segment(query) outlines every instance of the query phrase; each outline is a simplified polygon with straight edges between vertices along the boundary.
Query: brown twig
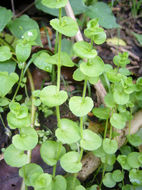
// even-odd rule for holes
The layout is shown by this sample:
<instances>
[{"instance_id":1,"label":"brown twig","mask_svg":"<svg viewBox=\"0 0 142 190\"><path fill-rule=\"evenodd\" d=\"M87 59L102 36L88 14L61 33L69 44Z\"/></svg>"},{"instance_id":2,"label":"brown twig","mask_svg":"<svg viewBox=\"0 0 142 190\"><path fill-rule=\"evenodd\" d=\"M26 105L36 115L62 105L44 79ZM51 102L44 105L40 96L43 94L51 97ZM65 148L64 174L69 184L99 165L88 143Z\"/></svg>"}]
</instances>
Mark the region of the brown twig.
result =
<instances>
[{"instance_id":1,"label":"brown twig","mask_svg":"<svg viewBox=\"0 0 142 190\"><path fill-rule=\"evenodd\" d=\"M36 2L32 2L32 3L28 5L28 6L15 16L15 17L19 17L33 6L34 6L34 3Z\"/></svg>"}]
</instances>

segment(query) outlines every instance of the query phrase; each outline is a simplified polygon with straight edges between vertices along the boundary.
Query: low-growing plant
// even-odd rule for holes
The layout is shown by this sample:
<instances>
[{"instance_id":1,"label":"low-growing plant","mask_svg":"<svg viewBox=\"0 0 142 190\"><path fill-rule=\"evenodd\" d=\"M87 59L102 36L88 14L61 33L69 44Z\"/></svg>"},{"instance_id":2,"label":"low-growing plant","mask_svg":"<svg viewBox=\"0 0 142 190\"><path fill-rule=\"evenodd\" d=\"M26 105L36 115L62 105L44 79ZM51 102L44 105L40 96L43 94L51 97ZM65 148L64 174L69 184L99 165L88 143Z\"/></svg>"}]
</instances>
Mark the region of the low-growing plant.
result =
<instances>
[{"instance_id":1,"label":"low-growing plant","mask_svg":"<svg viewBox=\"0 0 142 190\"><path fill-rule=\"evenodd\" d=\"M7 20L0 29L2 31L7 24L11 32L15 34L15 30L14 25L21 23L18 27L20 28L20 33L16 34L17 39L14 46L10 46L4 39L1 39L0 56L0 64L14 60L21 71L20 78L13 70L10 73L1 71L0 74L1 87L0 92L0 104L1 112L8 108L10 109L7 115L8 125L12 131L16 129L19 133L12 137L12 144L8 146L4 152L4 159L8 165L19 168L19 174L23 179L21 190L27 189L30 185L36 190L84 190L86 189L77 178L78 173L82 167L81 161L84 152L91 151L96 156L100 158L102 163L102 179L99 184L91 184L86 190L93 190L98 189L102 184L109 188L115 187L116 183L122 182L121 186L123 190L130 185L124 185L125 170L129 172L129 177L130 181L133 186L142 185L141 171L142 161L142 154L135 150L134 151L126 145L118 151L119 145L116 139L119 136L118 131L124 129L128 121L129 125L127 140L132 146L136 147L142 144L142 139L139 134L131 135L131 123L133 111L135 107L135 103L141 100L142 84L142 78L138 78L134 84L131 74L126 67L130 62L127 51L114 57L113 61L115 66L114 70L111 65L105 64L96 51L94 44L99 45L105 42L106 36L104 29L99 26L98 19L93 19L88 22L84 34L86 38L90 39L91 43L84 41L75 42L73 46L74 55L79 57L80 61L77 68L72 75L75 81L84 81L82 96L73 96L69 99L66 91L61 89L61 67L73 67L75 64L67 53L61 51L62 35L69 37L75 36L78 31L78 25L72 18L65 16L62 17L62 9L67 4L67 0L42 0L42 4L48 8L59 9L59 18L51 19L50 24L56 32L56 39L58 46L57 51L53 56L46 50L39 51L31 56L31 50L33 45L40 45L39 31L38 26L25 15L11 21L12 16L10 11L0 7L0 12L7 14ZM32 62L37 67L51 74L56 65L57 71L57 85L49 85L40 90L35 90L34 87L31 74L28 68ZM56 108L57 128L55 132L56 140L48 138L49 133L44 131L38 131L34 129L36 116L36 107L44 112L46 117L52 114L52 108ZM93 99L87 95L87 84L95 85L101 78L108 92L104 99L105 103L105 107L94 108ZM105 121L104 134L98 134L87 128L84 124L84 119L91 110L95 116L101 120ZM45 173L41 167L35 163L31 163L32 151L39 142L41 144L40 151L41 157L46 164L53 167L53 174ZM79 119L78 123L69 119L60 117L60 106L67 101L69 100L69 110ZM20 87L25 87L26 80L25 73L27 73L30 82L32 94L30 99L23 100L22 96L17 95ZM71 174L66 176L60 175L56 175L56 168L58 161L65 172ZM18 81L18 85L11 99L6 97L12 88ZM37 27L25 29L26 25L22 25L23 20L32 23ZM121 169L112 169L116 161L120 164ZM68 152L64 145L68 145Z\"/></svg>"}]
</instances>

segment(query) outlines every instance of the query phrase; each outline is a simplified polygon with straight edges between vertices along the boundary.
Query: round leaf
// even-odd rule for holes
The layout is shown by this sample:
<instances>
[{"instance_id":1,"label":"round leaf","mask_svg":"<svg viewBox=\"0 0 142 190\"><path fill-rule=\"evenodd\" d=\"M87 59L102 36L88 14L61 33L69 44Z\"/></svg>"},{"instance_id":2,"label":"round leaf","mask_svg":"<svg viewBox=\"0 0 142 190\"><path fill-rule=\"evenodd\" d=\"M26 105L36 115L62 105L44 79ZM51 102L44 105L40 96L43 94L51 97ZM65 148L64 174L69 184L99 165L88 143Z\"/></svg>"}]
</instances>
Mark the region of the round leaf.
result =
<instances>
[{"instance_id":1,"label":"round leaf","mask_svg":"<svg viewBox=\"0 0 142 190\"><path fill-rule=\"evenodd\" d=\"M83 163L79 162L80 154L77 152L71 151L67 153L62 156L60 160L61 167L67 172L72 173L77 173L81 170L82 166L82 164Z\"/></svg>"},{"instance_id":2,"label":"round leaf","mask_svg":"<svg viewBox=\"0 0 142 190\"><path fill-rule=\"evenodd\" d=\"M15 135L12 139L12 141L15 147L20 150L31 150L37 145L38 141L38 136L36 132L33 128L29 127L25 128L23 128L20 130L20 134Z\"/></svg>"},{"instance_id":3,"label":"round leaf","mask_svg":"<svg viewBox=\"0 0 142 190\"><path fill-rule=\"evenodd\" d=\"M83 149L92 151L97 149L101 146L102 142L102 140L100 136L88 129L84 130L83 131L83 139L81 139L80 144L80 145Z\"/></svg>"},{"instance_id":4,"label":"round leaf","mask_svg":"<svg viewBox=\"0 0 142 190\"><path fill-rule=\"evenodd\" d=\"M123 129L125 126L126 121L123 116L117 113L115 113L111 116L110 121L111 125L116 128L119 129Z\"/></svg>"},{"instance_id":5,"label":"round leaf","mask_svg":"<svg viewBox=\"0 0 142 190\"><path fill-rule=\"evenodd\" d=\"M90 77L97 77L103 73L104 71L104 63L102 59L98 56L97 56L89 62L85 63L87 62L83 62L80 64L80 68L81 72L82 72L86 75Z\"/></svg>"},{"instance_id":6,"label":"round leaf","mask_svg":"<svg viewBox=\"0 0 142 190\"><path fill-rule=\"evenodd\" d=\"M129 174L130 181L132 184L137 186L138 184L138 186L142 185L142 170L140 170L132 169L129 173Z\"/></svg>"},{"instance_id":7,"label":"round leaf","mask_svg":"<svg viewBox=\"0 0 142 190\"><path fill-rule=\"evenodd\" d=\"M40 152L41 156L45 163L46 163L51 166L57 165L56 164L57 162L60 157L65 153L65 149L61 144L61 143L53 141L49 141L49 140L45 142L41 145ZM60 154L59 152L60 150Z\"/></svg>"},{"instance_id":8,"label":"round leaf","mask_svg":"<svg viewBox=\"0 0 142 190\"><path fill-rule=\"evenodd\" d=\"M103 183L106 187L111 188L115 186L116 184L117 183L113 180L112 175L111 173L106 173L103 179Z\"/></svg>"},{"instance_id":9,"label":"round leaf","mask_svg":"<svg viewBox=\"0 0 142 190\"><path fill-rule=\"evenodd\" d=\"M61 119L61 127L56 130L56 136L60 142L61 141L64 144L70 144L75 143L80 140L80 130L76 122L74 122L68 119Z\"/></svg>"},{"instance_id":10,"label":"round leaf","mask_svg":"<svg viewBox=\"0 0 142 190\"><path fill-rule=\"evenodd\" d=\"M35 41L38 35L38 33L36 29L32 29L27 31L26 31L23 36L24 39L29 42Z\"/></svg>"},{"instance_id":11,"label":"round leaf","mask_svg":"<svg viewBox=\"0 0 142 190\"><path fill-rule=\"evenodd\" d=\"M36 176L37 176L43 173L43 169L38 165L34 163L30 163L25 165L21 168L20 167L19 174L20 176L24 178L24 181L27 186L33 186L33 184L31 184L31 178L33 178L33 175L34 177L36 172Z\"/></svg>"},{"instance_id":12,"label":"round leaf","mask_svg":"<svg viewBox=\"0 0 142 190\"><path fill-rule=\"evenodd\" d=\"M139 135L135 134L132 134L127 136L128 142L132 145L136 147L142 144L142 139Z\"/></svg>"},{"instance_id":13,"label":"round leaf","mask_svg":"<svg viewBox=\"0 0 142 190\"><path fill-rule=\"evenodd\" d=\"M66 36L71 37L75 36L78 31L78 26L76 22L71 18L66 16L65 16L61 18L61 24L59 20L60 19L52 19L50 22L51 26L57 31L60 33L64 34Z\"/></svg>"},{"instance_id":14,"label":"round leaf","mask_svg":"<svg viewBox=\"0 0 142 190\"><path fill-rule=\"evenodd\" d=\"M30 120L30 116L28 115L27 117L19 119L20 118L16 118L15 114L14 114L11 112L9 112L7 116L7 118L8 124L11 129L22 128L29 127L31 122Z\"/></svg>"},{"instance_id":15,"label":"round leaf","mask_svg":"<svg viewBox=\"0 0 142 190\"><path fill-rule=\"evenodd\" d=\"M127 104L129 100L129 94L126 94L123 90L122 88L115 88L115 90L113 94L114 101L118 104L123 105Z\"/></svg>"},{"instance_id":16,"label":"round leaf","mask_svg":"<svg viewBox=\"0 0 142 190\"><path fill-rule=\"evenodd\" d=\"M112 177L115 182L119 182L123 180L124 178L124 173L120 170L114 170L112 174Z\"/></svg>"},{"instance_id":17,"label":"round leaf","mask_svg":"<svg viewBox=\"0 0 142 190\"><path fill-rule=\"evenodd\" d=\"M12 53L10 52L10 48L7 46L1 46L0 49L0 62L2 62L8 60L12 57Z\"/></svg>"},{"instance_id":18,"label":"round leaf","mask_svg":"<svg viewBox=\"0 0 142 190\"><path fill-rule=\"evenodd\" d=\"M100 77L89 77L84 74L80 71L80 68L79 68L75 70L73 74L73 79L77 81L87 80L92 84L96 84L98 82L99 78Z\"/></svg>"},{"instance_id":19,"label":"round leaf","mask_svg":"<svg viewBox=\"0 0 142 190\"><path fill-rule=\"evenodd\" d=\"M19 42L16 46L16 56L19 62L24 63L29 57L31 53L31 45L29 44L24 44L23 42Z\"/></svg>"},{"instance_id":20,"label":"round leaf","mask_svg":"<svg viewBox=\"0 0 142 190\"><path fill-rule=\"evenodd\" d=\"M69 107L73 114L79 117L85 116L86 115L92 110L93 106L93 102L91 98L89 97L85 97L84 101L83 102L82 97L76 96L73 97L72 96L69 102Z\"/></svg>"},{"instance_id":21,"label":"round leaf","mask_svg":"<svg viewBox=\"0 0 142 190\"><path fill-rule=\"evenodd\" d=\"M115 103L113 99L113 95L110 93L108 93L104 98L105 105L110 108L115 107Z\"/></svg>"},{"instance_id":22,"label":"round leaf","mask_svg":"<svg viewBox=\"0 0 142 190\"><path fill-rule=\"evenodd\" d=\"M76 42L73 47L74 53L75 51L76 55L82 58L91 59L96 57L97 56L97 52L94 48L93 50L91 44L88 43L84 41L78 41L80 42Z\"/></svg>"},{"instance_id":23,"label":"round leaf","mask_svg":"<svg viewBox=\"0 0 142 190\"><path fill-rule=\"evenodd\" d=\"M52 65L48 63L48 58L50 58L49 54L45 52L41 52L34 60L33 62L38 68L43 70L47 72L51 72L52 70Z\"/></svg>"},{"instance_id":24,"label":"round leaf","mask_svg":"<svg viewBox=\"0 0 142 190\"><path fill-rule=\"evenodd\" d=\"M117 151L118 147L117 141L115 140L110 140L109 138L105 138L103 141L103 147L104 151L108 154L113 154Z\"/></svg>"},{"instance_id":25,"label":"round leaf","mask_svg":"<svg viewBox=\"0 0 142 190\"><path fill-rule=\"evenodd\" d=\"M68 97L67 92L66 92L62 90L58 92L57 91L57 86L51 85L49 86L48 86L42 89L40 95L40 99L42 103L49 107L51 107L58 106L62 104L66 101Z\"/></svg>"},{"instance_id":26,"label":"round leaf","mask_svg":"<svg viewBox=\"0 0 142 190\"><path fill-rule=\"evenodd\" d=\"M28 155L24 153L24 151L19 150L15 148L13 144L12 144L7 148L6 149L4 153L4 159L7 164L13 167L21 167L28 163Z\"/></svg>"},{"instance_id":27,"label":"round leaf","mask_svg":"<svg viewBox=\"0 0 142 190\"><path fill-rule=\"evenodd\" d=\"M61 56L60 54L61 58L61 65L64 66L69 67L73 67L74 65L74 64L69 56L66 52L61 52ZM49 57L47 61L48 61L48 64L51 64L58 65L59 55L58 53L54 55Z\"/></svg>"},{"instance_id":28,"label":"round leaf","mask_svg":"<svg viewBox=\"0 0 142 190\"><path fill-rule=\"evenodd\" d=\"M80 181L76 178L73 178L75 177L71 175L66 177L67 183L67 190L73 190L73 188L79 185L80 185ZM74 184L73 182L74 180Z\"/></svg>"},{"instance_id":29,"label":"round leaf","mask_svg":"<svg viewBox=\"0 0 142 190\"><path fill-rule=\"evenodd\" d=\"M110 109L108 108L94 108L92 111L95 116L101 119L108 119L110 115Z\"/></svg>"},{"instance_id":30,"label":"round leaf","mask_svg":"<svg viewBox=\"0 0 142 190\"><path fill-rule=\"evenodd\" d=\"M63 176L59 175L55 176L55 177L52 182L52 190L58 190L56 189L61 190L66 190L67 186L67 184L66 180Z\"/></svg>"},{"instance_id":31,"label":"round leaf","mask_svg":"<svg viewBox=\"0 0 142 190\"><path fill-rule=\"evenodd\" d=\"M54 10L54 8L58 9L64 7L65 7L66 3L67 5L67 0L42 0L42 4L47 7L49 8L53 8Z\"/></svg>"},{"instance_id":32,"label":"round leaf","mask_svg":"<svg viewBox=\"0 0 142 190\"><path fill-rule=\"evenodd\" d=\"M141 154L137 152L132 152L128 155L127 160L127 161L130 167L135 168L139 168L141 165L138 159L138 156Z\"/></svg>"},{"instance_id":33,"label":"round leaf","mask_svg":"<svg viewBox=\"0 0 142 190\"><path fill-rule=\"evenodd\" d=\"M48 189L48 186L50 186L52 181L52 175L51 175L47 173L42 173L42 174L38 176L38 177L35 181L35 185L33 185L37 188L44 188Z\"/></svg>"},{"instance_id":34,"label":"round leaf","mask_svg":"<svg viewBox=\"0 0 142 190\"><path fill-rule=\"evenodd\" d=\"M119 155L117 158L117 160L120 164L122 168L126 170L130 170L131 168L129 165L127 161L127 156L125 155Z\"/></svg>"}]
</instances>

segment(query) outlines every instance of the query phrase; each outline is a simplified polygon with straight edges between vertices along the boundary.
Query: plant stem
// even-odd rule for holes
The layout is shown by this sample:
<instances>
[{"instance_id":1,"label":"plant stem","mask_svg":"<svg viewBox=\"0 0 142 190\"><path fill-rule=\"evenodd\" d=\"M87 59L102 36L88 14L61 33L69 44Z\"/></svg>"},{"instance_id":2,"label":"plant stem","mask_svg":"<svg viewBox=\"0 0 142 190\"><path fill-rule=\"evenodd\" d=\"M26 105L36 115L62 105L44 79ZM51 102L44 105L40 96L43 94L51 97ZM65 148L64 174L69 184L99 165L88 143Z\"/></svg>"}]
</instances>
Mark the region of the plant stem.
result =
<instances>
[{"instance_id":1,"label":"plant stem","mask_svg":"<svg viewBox=\"0 0 142 190\"><path fill-rule=\"evenodd\" d=\"M22 68L19 81L17 88L14 95L12 99L12 101L14 101L17 94L19 90L23 77L23 72L24 68Z\"/></svg>"},{"instance_id":2,"label":"plant stem","mask_svg":"<svg viewBox=\"0 0 142 190\"><path fill-rule=\"evenodd\" d=\"M105 126L104 138L105 140L107 132L108 126L108 118L107 118Z\"/></svg>"},{"instance_id":3,"label":"plant stem","mask_svg":"<svg viewBox=\"0 0 142 190\"><path fill-rule=\"evenodd\" d=\"M36 109L35 105L34 104L34 97L35 96L31 95L31 99L32 103L31 110L31 127L34 128L35 119ZM28 68L27 73L30 85L31 90L31 94L33 94L32 93L35 89L33 79L31 74L29 70ZM32 152L30 149L28 152L27 150L28 159L28 163L30 163L32 158ZM28 190L27 186L25 185L24 180L23 180L21 188L21 190Z\"/></svg>"},{"instance_id":4,"label":"plant stem","mask_svg":"<svg viewBox=\"0 0 142 190\"><path fill-rule=\"evenodd\" d=\"M109 138L111 141L112 135L112 124L110 127L110 133Z\"/></svg>"},{"instance_id":5,"label":"plant stem","mask_svg":"<svg viewBox=\"0 0 142 190\"><path fill-rule=\"evenodd\" d=\"M83 91L82 97L82 101L86 100L85 99L86 92L87 84L87 80L85 78Z\"/></svg>"},{"instance_id":6,"label":"plant stem","mask_svg":"<svg viewBox=\"0 0 142 190\"><path fill-rule=\"evenodd\" d=\"M99 186L101 190L101 188L102 184L105 172L106 168L106 163L104 163L104 165L103 169L101 182Z\"/></svg>"},{"instance_id":7,"label":"plant stem","mask_svg":"<svg viewBox=\"0 0 142 190\"><path fill-rule=\"evenodd\" d=\"M60 110L59 106L56 106L56 113L58 126L60 129L61 125L60 112Z\"/></svg>"},{"instance_id":8,"label":"plant stem","mask_svg":"<svg viewBox=\"0 0 142 190\"><path fill-rule=\"evenodd\" d=\"M58 165L54 165L53 168L53 175L52 173L53 179L55 177L56 173L56 166Z\"/></svg>"}]
</instances>

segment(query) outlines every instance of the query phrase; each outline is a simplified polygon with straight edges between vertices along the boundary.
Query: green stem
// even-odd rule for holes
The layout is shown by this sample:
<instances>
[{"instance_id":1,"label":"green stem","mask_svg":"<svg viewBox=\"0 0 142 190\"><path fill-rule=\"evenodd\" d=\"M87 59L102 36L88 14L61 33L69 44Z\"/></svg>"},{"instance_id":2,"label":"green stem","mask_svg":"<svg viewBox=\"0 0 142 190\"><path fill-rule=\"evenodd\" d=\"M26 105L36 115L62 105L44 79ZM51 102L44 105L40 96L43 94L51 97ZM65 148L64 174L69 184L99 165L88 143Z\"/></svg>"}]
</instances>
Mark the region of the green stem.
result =
<instances>
[{"instance_id":1,"label":"green stem","mask_svg":"<svg viewBox=\"0 0 142 190\"><path fill-rule=\"evenodd\" d=\"M58 126L60 129L61 125L60 112L60 110L59 106L56 106L56 113Z\"/></svg>"},{"instance_id":2,"label":"green stem","mask_svg":"<svg viewBox=\"0 0 142 190\"><path fill-rule=\"evenodd\" d=\"M104 163L104 165L103 169L101 182L99 186L101 190L101 188L104 176L106 169L106 163Z\"/></svg>"},{"instance_id":3,"label":"green stem","mask_svg":"<svg viewBox=\"0 0 142 190\"><path fill-rule=\"evenodd\" d=\"M22 68L20 77L18 85L14 95L12 99L12 101L14 101L17 94L19 90L23 77L23 70L25 69Z\"/></svg>"},{"instance_id":4,"label":"green stem","mask_svg":"<svg viewBox=\"0 0 142 190\"><path fill-rule=\"evenodd\" d=\"M108 118L107 118L105 126L104 138L105 140L107 132L108 126Z\"/></svg>"},{"instance_id":5,"label":"green stem","mask_svg":"<svg viewBox=\"0 0 142 190\"><path fill-rule=\"evenodd\" d=\"M111 141L112 135L112 124L110 127L110 133L109 138Z\"/></svg>"},{"instance_id":6,"label":"green stem","mask_svg":"<svg viewBox=\"0 0 142 190\"><path fill-rule=\"evenodd\" d=\"M84 101L86 93L87 84L87 80L85 78L83 91L82 97L82 101Z\"/></svg>"},{"instance_id":7,"label":"green stem","mask_svg":"<svg viewBox=\"0 0 142 190\"><path fill-rule=\"evenodd\" d=\"M31 100L32 104L31 109L31 127L34 128L35 121L36 107L34 105L34 99L35 101L34 96L31 96ZM27 73L30 85L31 91L31 95L32 93L35 89L33 79L31 74L29 70L27 70ZM30 149L28 152L27 150L28 159L28 163L30 163L32 158L32 152ZM24 180L23 180L21 188L21 190L28 190L28 187L25 185Z\"/></svg>"},{"instance_id":8,"label":"green stem","mask_svg":"<svg viewBox=\"0 0 142 190\"><path fill-rule=\"evenodd\" d=\"M54 165L53 168L53 175L52 173L53 179L55 177L56 173L56 166L58 165Z\"/></svg>"}]
</instances>

